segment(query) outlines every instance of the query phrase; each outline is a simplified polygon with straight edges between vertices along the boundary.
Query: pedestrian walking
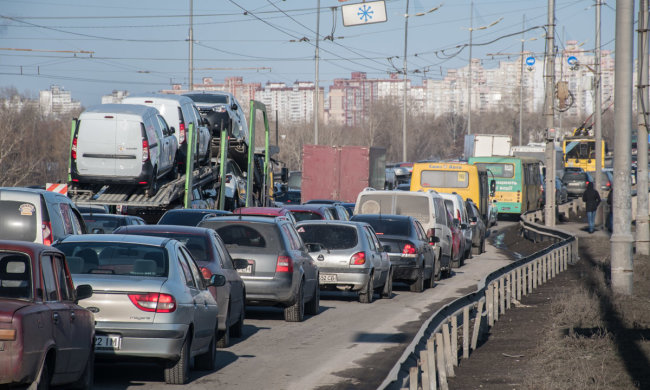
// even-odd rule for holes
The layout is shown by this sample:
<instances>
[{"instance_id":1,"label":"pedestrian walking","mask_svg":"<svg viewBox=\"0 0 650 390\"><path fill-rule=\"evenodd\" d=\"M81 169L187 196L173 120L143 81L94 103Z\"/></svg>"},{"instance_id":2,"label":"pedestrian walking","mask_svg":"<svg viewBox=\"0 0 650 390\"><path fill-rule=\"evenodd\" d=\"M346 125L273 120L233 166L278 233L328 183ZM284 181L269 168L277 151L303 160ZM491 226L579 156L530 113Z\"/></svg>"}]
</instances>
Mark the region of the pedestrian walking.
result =
<instances>
[{"instance_id":1,"label":"pedestrian walking","mask_svg":"<svg viewBox=\"0 0 650 390\"><path fill-rule=\"evenodd\" d=\"M585 202L588 222L588 229L589 233L593 233L594 229L595 219L597 209L601 200L600 196L597 190L595 190L592 182L588 182L587 188L583 194L582 199Z\"/></svg>"},{"instance_id":2,"label":"pedestrian walking","mask_svg":"<svg viewBox=\"0 0 650 390\"><path fill-rule=\"evenodd\" d=\"M613 231L613 210L612 206L613 198L613 187L610 187L609 193L607 197L608 213L607 225L607 229L611 232Z\"/></svg>"}]
</instances>

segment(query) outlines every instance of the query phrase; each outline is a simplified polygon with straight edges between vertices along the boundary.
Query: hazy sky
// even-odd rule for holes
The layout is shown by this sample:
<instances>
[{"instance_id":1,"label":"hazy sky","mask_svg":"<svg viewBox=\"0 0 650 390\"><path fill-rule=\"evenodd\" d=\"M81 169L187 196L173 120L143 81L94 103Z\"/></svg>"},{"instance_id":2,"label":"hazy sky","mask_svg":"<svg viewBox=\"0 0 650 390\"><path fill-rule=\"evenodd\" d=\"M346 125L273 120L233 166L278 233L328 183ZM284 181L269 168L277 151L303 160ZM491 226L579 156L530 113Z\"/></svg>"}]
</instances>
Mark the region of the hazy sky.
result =
<instances>
[{"instance_id":1,"label":"hazy sky","mask_svg":"<svg viewBox=\"0 0 650 390\"><path fill-rule=\"evenodd\" d=\"M127 90L133 93L155 91L170 88L171 83L188 84L189 27L190 1L148 0L66 0L56 1L34 0L0 0L0 87L13 87L33 97L53 84L62 86L86 106L100 103L101 96L116 90ZM277 82L314 81L314 48L318 0L194 0L194 83L209 75L218 83L228 76L239 75L247 82ZM403 66L405 0L386 0L388 22L343 28L339 0L321 0L320 37L334 36L334 40L321 41L320 85L327 87L334 78L348 78L353 71L365 71L370 78L383 77ZM439 5L442 0L410 0L409 14L424 12L424 16L410 17L408 33L408 76L418 85L424 77L439 79L448 69L466 66L469 50L456 47L468 43L470 22L470 0L446 0L440 9L430 13L425 12ZM501 18L495 26L473 33L473 58L481 58L485 67L495 67L499 60L514 60L520 51L521 35L507 37L487 45L480 45L506 35L522 31L523 17L527 28L546 24L547 0L474 0L474 28L488 25ZM561 51L565 40L577 40L585 50L594 50L595 0L556 0L556 43ZM602 41L604 49L614 50L615 2L602 8ZM543 29L536 29L526 33L526 49L537 53L537 66L542 66L544 46ZM495 53L510 53L502 56L491 56Z\"/></svg>"}]
</instances>

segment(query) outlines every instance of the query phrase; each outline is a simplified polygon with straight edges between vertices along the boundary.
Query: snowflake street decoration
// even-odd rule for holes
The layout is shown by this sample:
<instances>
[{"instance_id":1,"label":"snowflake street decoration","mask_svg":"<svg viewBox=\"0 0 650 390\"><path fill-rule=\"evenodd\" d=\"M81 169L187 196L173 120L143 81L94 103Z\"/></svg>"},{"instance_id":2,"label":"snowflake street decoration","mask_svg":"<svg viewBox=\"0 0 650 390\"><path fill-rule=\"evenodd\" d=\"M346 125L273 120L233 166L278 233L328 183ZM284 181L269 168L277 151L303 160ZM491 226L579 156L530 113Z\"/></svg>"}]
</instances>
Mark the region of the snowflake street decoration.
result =
<instances>
[{"instance_id":1,"label":"snowflake street decoration","mask_svg":"<svg viewBox=\"0 0 650 390\"><path fill-rule=\"evenodd\" d=\"M364 4L362 7L359 7L357 15L358 15L361 21L366 22L371 19L373 18L374 10L371 9L373 8Z\"/></svg>"}]
</instances>

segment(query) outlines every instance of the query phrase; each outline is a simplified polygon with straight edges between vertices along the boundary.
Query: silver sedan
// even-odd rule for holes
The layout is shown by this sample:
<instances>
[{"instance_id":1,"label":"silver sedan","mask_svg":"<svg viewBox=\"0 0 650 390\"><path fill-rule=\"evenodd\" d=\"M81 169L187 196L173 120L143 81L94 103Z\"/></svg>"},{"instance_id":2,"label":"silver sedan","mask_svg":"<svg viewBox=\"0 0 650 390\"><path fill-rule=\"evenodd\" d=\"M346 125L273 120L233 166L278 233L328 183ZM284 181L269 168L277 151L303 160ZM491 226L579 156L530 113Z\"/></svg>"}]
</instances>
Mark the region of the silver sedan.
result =
<instances>
[{"instance_id":1,"label":"silver sedan","mask_svg":"<svg viewBox=\"0 0 650 390\"><path fill-rule=\"evenodd\" d=\"M392 297L392 284L390 260L379 241L373 229L369 224L361 222L337 221L323 221L307 221L298 223L296 228L302 239L310 248L310 252L320 270L319 277L319 282L321 289L335 289L359 292L359 301L363 303L369 303L373 301L374 293L378 293L382 297Z\"/></svg>"},{"instance_id":2,"label":"silver sedan","mask_svg":"<svg viewBox=\"0 0 650 390\"><path fill-rule=\"evenodd\" d=\"M190 358L195 357L195 368L210 370L214 368L216 358L217 304L206 287L223 285L225 281L223 275L214 274L209 281L204 280L198 267L186 247L176 240L166 238L129 235L102 234L69 236L55 246L66 254L75 284L90 284L95 292L92 297L81 301L80 305L94 313L96 324L95 348L97 359L133 357L153 359L163 362L165 382L173 384L185 384L189 377Z\"/></svg>"}]
</instances>

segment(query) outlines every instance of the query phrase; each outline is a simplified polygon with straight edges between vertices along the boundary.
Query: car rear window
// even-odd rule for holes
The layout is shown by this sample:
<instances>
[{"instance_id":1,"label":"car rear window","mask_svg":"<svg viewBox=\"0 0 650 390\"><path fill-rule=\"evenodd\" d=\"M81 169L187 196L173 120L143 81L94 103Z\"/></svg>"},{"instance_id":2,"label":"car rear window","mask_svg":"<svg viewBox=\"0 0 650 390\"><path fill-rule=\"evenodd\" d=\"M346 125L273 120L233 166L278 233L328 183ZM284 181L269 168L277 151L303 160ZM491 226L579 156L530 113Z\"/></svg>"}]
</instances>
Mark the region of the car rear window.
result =
<instances>
[{"instance_id":1,"label":"car rear window","mask_svg":"<svg viewBox=\"0 0 650 390\"><path fill-rule=\"evenodd\" d=\"M464 171L454 171L432 170L423 170L421 174L420 183L421 186L426 188L430 187L447 188L465 188L469 186L468 176L468 172Z\"/></svg>"},{"instance_id":2,"label":"car rear window","mask_svg":"<svg viewBox=\"0 0 650 390\"><path fill-rule=\"evenodd\" d=\"M105 216L94 214L92 215L83 215L84 221L86 225L88 231L94 233L112 233L116 229L121 226L126 226L126 219L118 216Z\"/></svg>"},{"instance_id":3,"label":"car rear window","mask_svg":"<svg viewBox=\"0 0 650 390\"><path fill-rule=\"evenodd\" d=\"M148 231L144 231L136 230L135 232L126 234L131 234L147 236L162 237L175 239L185 245L190 252L195 261L208 261L208 239L207 237L195 234L187 234L170 232Z\"/></svg>"},{"instance_id":4,"label":"car rear window","mask_svg":"<svg viewBox=\"0 0 650 390\"><path fill-rule=\"evenodd\" d=\"M162 225L175 225L192 226L196 226L204 218L206 214L193 212L167 212L160 219L157 224Z\"/></svg>"},{"instance_id":5,"label":"car rear window","mask_svg":"<svg viewBox=\"0 0 650 390\"><path fill-rule=\"evenodd\" d=\"M578 181L580 180L584 181L588 178L585 172L565 172L565 173L562 180L565 181Z\"/></svg>"},{"instance_id":6,"label":"car rear window","mask_svg":"<svg viewBox=\"0 0 650 390\"><path fill-rule=\"evenodd\" d=\"M32 290L31 263L30 259L27 255L11 252L3 252L0 252L0 298L23 299L32 299Z\"/></svg>"},{"instance_id":7,"label":"car rear window","mask_svg":"<svg viewBox=\"0 0 650 390\"><path fill-rule=\"evenodd\" d=\"M296 210L292 210L293 213L296 221L298 222L310 220L324 220L323 216L318 213L310 211Z\"/></svg>"},{"instance_id":8,"label":"car rear window","mask_svg":"<svg viewBox=\"0 0 650 390\"><path fill-rule=\"evenodd\" d=\"M132 243L98 242L69 242L54 245L65 253L71 274L92 274L125 275L155 277L164 277L168 275L168 259L166 251L161 247Z\"/></svg>"},{"instance_id":9,"label":"car rear window","mask_svg":"<svg viewBox=\"0 0 650 390\"><path fill-rule=\"evenodd\" d=\"M311 225L298 226L297 230L301 237L304 243L315 243L320 244L325 248L331 250L354 248L358 244L357 230L354 226L328 225Z\"/></svg>"},{"instance_id":10,"label":"car rear window","mask_svg":"<svg viewBox=\"0 0 650 390\"><path fill-rule=\"evenodd\" d=\"M33 242L36 240L37 230L40 226L37 222L36 208L34 204L28 202L7 200L0 200L0 238L7 240L13 240Z\"/></svg>"},{"instance_id":11,"label":"car rear window","mask_svg":"<svg viewBox=\"0 0 650 390\"><path fill-rule=\"evenodd\" d=\"M200 94L186 94L186 96L190 97L194 102L201 103L226 104L228 103L228 95Z\"/></svg>"},{"instance_id":12,"label":"car rear window","mask_svg":"<svg viewBox=\"0 0 650 390\"><path fill-rule=\"evenodd\" d=\"M238 251L243 247L247 252L262 253L266 253L280 250L282 241L281 234L275 223L259 223L247 221L205 221L201 225L215 230L229 250Z\"/></svg>"},{"instance_id":13,"label":"car rear window","mask_svg":"<svg viewBox=\"0 0 650 390\"><path fill-rule=\"evenodd\" d=\"M358 221L362 221L367 223L371 225L377 234L382 235L402 235L400 236L410 235L410 231L411 225L410 221L406 220L395 220L376 218L369 218L367 219L362 216L358 216L353 220Z\"/></svg>"}]
</instances>

